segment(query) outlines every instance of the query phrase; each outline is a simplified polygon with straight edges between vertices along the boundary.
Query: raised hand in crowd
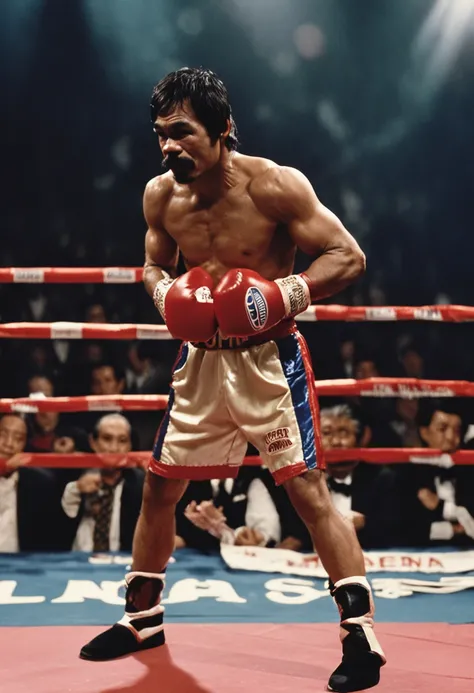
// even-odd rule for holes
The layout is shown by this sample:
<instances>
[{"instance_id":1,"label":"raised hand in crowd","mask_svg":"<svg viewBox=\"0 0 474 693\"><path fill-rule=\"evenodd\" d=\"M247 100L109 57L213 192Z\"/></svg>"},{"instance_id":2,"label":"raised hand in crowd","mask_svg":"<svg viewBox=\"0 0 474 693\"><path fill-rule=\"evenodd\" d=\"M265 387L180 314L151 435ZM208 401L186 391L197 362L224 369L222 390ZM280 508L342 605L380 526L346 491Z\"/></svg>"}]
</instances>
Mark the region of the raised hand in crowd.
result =
<instances>
[{"instance_id":1,"label":"raised hand in crowd","mask_svg":"<svg viewBox=\"0 0 474 693\"><path fill-rule=\"evenodd\" d=\"M102 482L102 478L100 473L95 471L91 472L87 472L78 479L76 483L78 491L82 494L92 494L98 492L101 486Z\"/></svg>"},{"instance_id":2,"label":"raised hand in crowd","mask_svg":"<svg viewBox=\"0 0 474 693\"><path fill-rule=\"evenodd\" d=\"M214 505L213 501L207 500L198 504L196 501L191 501L184 511L185 517L197 527L212 534L214 536L221 539L225 528L229 529L226 524L226 518L223 512L222 505L218 508Z\"/></svg>"}]
</instances>

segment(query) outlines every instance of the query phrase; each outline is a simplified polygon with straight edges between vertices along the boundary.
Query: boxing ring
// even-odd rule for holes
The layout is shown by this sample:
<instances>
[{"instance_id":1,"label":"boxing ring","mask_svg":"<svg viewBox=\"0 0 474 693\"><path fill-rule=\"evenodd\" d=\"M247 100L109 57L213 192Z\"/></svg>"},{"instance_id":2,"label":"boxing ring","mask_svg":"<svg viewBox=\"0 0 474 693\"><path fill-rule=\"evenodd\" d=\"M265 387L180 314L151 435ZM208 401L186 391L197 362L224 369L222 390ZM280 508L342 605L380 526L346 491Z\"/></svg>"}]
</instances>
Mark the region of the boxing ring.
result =
<instances>
[{"instance_id":1,"label":"boxing ring","mask_svg":"<svg viewBox=\"0 0 474 693\"><path fill-rule=\"evenodd\" d=\"M78 659L79 648L101 629L96 624L101 616L88 620L87 610L94 609L93 597L76 606L85 617L36 621L26 613L21 624L7 615L14 613L15 598L5 600L8 589L12 593L16 567L21 560L25 576L29 573L30 584L38 583L41 572L48 580L48 568L36 569L33 559L14 555L0 559L0 666L2 689L9 693L121 693L161 691L169 693L235 693L246 689L270 693L293 691L307 693L325 689L328 676L340 660L336 609L327 612L321 600L324 621L318 617L319 601L306 608L306 622L281 622L279 604L272 604L273 621L260 622L258 610L240 620L218 616L213 620L188 617L170 604L165 615L170 617L166 629L168 645L112 662L92 663ZM454 626L448 609L440 621L411 622L410 599L387 605L376 628L389 660L377 691L402 693L449 690L453 693L467 693L473 690L474 598L464 601ZM466 381L375 378L316 381L319 396L400 397L474 397L474 383ZM0 398L0 413L74 412L149 411L165 409L168 401L167 394L109 396ZM45 339L171 339L168 330L162 325L94 324L59 321L51 323L0 323L0 338ZM446 322L474 321L474 308L464 306L376 307L317 305L296 318L302 321L384 321L407 320ZM0 268L0 283L133 283L142 281L142 268L113 267L109 268ZM474 464L474 451L461 451L451 455L422 448L328 450L327 460L358 459L374 463L407 463L437 458L439 465ZM147 467L150 452L135 452L128 455L58 454L30 454L27 461L29 466L89 468L114 465ZM195 574L205 582L212 567L205 556ZM23 599L22 608L34 612L38 605L31 601L29 607ZM60 606L61 598L52 599L51 613ZM259 457L248 457L244 464L260 464ZM112 606L117 620L122 607ZM102 625L109 625L114 619L106 616ZM173 579L174 565L170 566L169 577ZM375 601L382 615L384 606ZM125 573L125 565L115 568ZM254 589L250 580L249 596Z\"/></svg>"}]
</instances>

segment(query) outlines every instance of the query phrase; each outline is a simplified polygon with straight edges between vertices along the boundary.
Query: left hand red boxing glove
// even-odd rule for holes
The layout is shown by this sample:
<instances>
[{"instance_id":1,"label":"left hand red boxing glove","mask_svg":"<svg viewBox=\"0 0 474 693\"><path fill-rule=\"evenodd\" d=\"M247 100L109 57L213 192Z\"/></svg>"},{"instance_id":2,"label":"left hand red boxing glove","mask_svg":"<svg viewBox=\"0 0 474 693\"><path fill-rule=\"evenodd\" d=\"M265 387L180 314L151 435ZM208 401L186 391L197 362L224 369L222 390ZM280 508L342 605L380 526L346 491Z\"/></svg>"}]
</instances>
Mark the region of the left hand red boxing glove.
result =
<instances>
[{"instance_id":1,"label":"left hand red boxing glove","mask_svg":"<svg viewBox=\"0 0 474 693\"><path fill-rule=\"evenodd\" d=\"M272 281L266 280L256 272L246 269L233 269L226 273L213 292L215 313L221 334L227 337L245 337L271 328L283 319L291 317L305 310L311 304L311 298L308 278L303 274L290 276Z\"/></svg>"}]
</instances>

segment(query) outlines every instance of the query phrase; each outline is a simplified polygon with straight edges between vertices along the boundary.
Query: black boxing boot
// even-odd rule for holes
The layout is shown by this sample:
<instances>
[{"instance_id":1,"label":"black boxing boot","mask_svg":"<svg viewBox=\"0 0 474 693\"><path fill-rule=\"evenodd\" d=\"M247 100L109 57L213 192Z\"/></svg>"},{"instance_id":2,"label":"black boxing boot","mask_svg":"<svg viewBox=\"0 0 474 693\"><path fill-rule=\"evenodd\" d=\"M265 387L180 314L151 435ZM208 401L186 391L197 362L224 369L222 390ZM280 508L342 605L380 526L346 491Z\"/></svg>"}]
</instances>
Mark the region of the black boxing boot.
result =
<instances>
[{"instance_id":1,"label":"black boxing boot","mask_svg":"<svg viewBox=\"0 0 474 693\"><path fill-rule=\"evenodd\" d=\"M340 580L334 584L330 583L331 594L339 610L341 619L340 630L340 638L342 643L343 657L341 663L332 674L328 683L328 690L343 693L348 693L369 688L378 684L380 679L380 669L386 662L386 658L373 630L374 624L374 607L370 585L365 577L357 576Z\"/></svg>"},{"instance_id":2,"label":"black boxing boot","mask_svg":"<svg viewBox=\"0 0 474 693\"><path fill-rule=\"evenodd\" d=\"M127 574L125 579L127 588L126 597L125 614L119 622L93 639L80 650L80 657L84 659L98 661L110 660L139 651L163 645L165 641L163 626L163 616L164 608L160 603L161 597L165 582L165 573L158 574L135 571Z\"/></svg>"}]
</instances>

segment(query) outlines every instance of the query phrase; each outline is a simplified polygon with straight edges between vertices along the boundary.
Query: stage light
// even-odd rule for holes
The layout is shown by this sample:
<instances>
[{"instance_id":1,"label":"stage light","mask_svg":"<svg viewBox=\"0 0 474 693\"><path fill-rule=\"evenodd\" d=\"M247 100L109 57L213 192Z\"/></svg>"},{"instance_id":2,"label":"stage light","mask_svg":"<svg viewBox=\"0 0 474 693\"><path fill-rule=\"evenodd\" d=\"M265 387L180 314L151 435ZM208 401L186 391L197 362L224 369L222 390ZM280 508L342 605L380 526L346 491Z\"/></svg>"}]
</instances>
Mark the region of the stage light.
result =
<instances>
[{"instance_id":1,"label":"stage light","mask_svg":"<svg viewBox=\"0 0 474 693\"><path fill-rule=\"evenodd\" d=\"M412 77L412 88L418 92L419 99L423 101L430 100L437 92L454 66L467 40L473 41L474 35L474 0L437 0L431 10L417 36L413 48L413 61L414 69Z\"/></svg>"}]
</instances>

